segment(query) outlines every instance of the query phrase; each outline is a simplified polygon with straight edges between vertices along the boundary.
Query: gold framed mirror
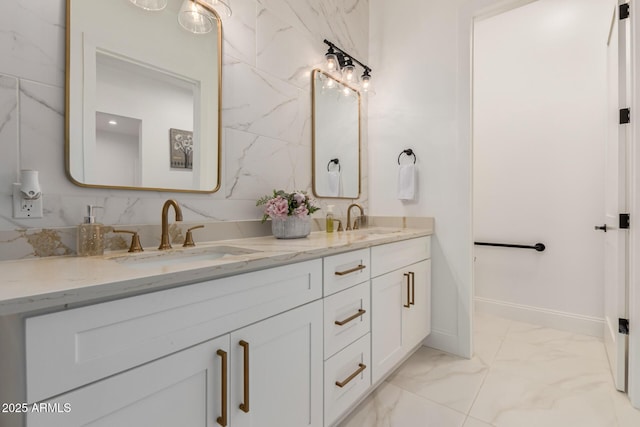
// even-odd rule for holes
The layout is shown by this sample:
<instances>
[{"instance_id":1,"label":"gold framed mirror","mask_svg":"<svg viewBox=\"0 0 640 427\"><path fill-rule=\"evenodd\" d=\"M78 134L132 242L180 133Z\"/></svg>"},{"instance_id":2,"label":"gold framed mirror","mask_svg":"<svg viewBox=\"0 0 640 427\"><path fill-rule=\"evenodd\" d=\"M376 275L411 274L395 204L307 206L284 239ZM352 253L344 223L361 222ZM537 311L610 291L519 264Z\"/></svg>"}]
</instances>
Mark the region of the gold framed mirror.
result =
<instances>
[{"instance_id":1,"label":"gold framed mirror","mask_svg":"<svg viewBox=\"0 0 640 427\"><path fill-rule=\"evenodd\" d=\"M169 0L165 9L160 11L146 11L125 0L67 0L65 157L67 175L73 183L84 187L141 190L210 193L219 190L221 171L221 131L220 127L222 26L219 19L215 20L217 27L207 34L194 34L182 28L176 20L183 0Z\"/></svg>"},{"instance_id":2,"label":"gold framed mirror","mask_svg":"<svg viewBox=\"0 0 640 427\"><path fill-rule=\"evenodd\" d=\"M319 198L338 198L355 199L359 197L361 192L361 169L360 156L361 132L360 125L361 103L360 93L321 70L314 69L312 75L312 185L314 195Z\"/></svg>"}]
</instances>

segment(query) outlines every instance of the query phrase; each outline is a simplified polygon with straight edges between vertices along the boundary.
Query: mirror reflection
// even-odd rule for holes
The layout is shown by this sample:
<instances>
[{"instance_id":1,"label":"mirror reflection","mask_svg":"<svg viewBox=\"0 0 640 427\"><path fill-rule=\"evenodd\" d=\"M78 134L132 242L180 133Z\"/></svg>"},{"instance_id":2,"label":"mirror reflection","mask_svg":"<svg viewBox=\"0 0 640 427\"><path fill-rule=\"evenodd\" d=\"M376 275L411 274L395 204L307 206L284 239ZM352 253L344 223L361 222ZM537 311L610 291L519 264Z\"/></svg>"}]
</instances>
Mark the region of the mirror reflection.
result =
<instances>
[{"instance_id":1,"label":"mirror reflection","mask_svg":"<svg viewBox=\"0 0 640 427\"><path fill-rule=\"evenodd\" d=\"M168 0L165 10L150 12L137 7L127 0L68 0L67 45L67 171L72 181L82 186L175 191L210 192L218 190L220 173L219 120L221 23L215 20L218 30L205 34L193 34L180 26L177 17L183 0Z\"/></svg>"},{"instance_id":2,"label":"mirror reflection","mask_svg":"<svg viewBox=\"0 0 640 427\"><path fill-rule=\"evenodd\" d=\"M360 194L360 95L357 91L342 83L325 72L315 69L313 73L312 81L313 135L313 192L316 197L349 198L358 198Z\"/></svg>"}]
</instances>

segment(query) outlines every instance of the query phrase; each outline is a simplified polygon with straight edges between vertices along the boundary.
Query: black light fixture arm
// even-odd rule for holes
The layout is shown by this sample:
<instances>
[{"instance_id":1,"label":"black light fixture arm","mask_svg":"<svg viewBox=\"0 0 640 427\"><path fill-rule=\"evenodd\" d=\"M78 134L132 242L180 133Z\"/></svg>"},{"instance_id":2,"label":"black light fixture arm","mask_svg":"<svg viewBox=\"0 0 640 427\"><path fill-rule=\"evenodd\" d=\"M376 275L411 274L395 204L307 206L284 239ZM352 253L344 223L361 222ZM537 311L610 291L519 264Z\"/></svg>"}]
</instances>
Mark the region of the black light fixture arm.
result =
<instances>
[{"instance_id":1,"label":"black light fixture arm","mask_svg":"<svg viewBox=\"0 0 640 427\"><path fill-rule=\"evenodd\" d=\"M342 54L345 57L349 58L353 61L359 64L365 71L365 73L369 74L372 70L371 68L357 59L347 52L343 50L331 42L326 39L324 39L324 43L328 45L330 48L335 50Z\"/></svg>"}]
</instances>

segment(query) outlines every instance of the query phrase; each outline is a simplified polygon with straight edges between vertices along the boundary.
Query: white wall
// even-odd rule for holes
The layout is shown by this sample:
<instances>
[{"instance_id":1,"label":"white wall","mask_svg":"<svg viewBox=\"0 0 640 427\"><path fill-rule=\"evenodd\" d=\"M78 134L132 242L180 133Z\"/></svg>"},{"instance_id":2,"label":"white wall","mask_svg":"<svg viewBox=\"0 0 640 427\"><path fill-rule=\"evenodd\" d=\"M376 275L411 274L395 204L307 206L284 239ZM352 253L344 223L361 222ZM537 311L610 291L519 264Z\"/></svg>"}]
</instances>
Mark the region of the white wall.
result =
<instances>
[{"instance_id":1,"label":"white wall","mask_svg":"<svg viewBox=\"0 0 640 427\"><path fill-rule=\"evenodd\" d=\"M548 324L567 321L574 325L567 327L595 335L602 335L603 298L603 233L594 231L594 225L604 223L604 144L606 137L606 46L612 11L611 3L604 0L540 0L519 8L476 22L474 29L473 123L474 189L474 236L477 241L531 244L542 242L548 248L543 252L477 246L475 250L475 295L481 299L479 307L526 320L535 320Z\"/></svg>"},{"instance_id":2,"label":"white wall","mask_svg":"<svg viewBox=\"0 0 640 427\"><path fill-rule=\"evenodd\" d=\"M432 333L427 341L429 345L465 356L471 356L471 295L472 291L471 202L470 182L471 156L468 126L469 103L460 100L469 86L468 66L471 20L465 11L469 2L462 0L397 0L393 2L372 0L370 8L370 56L376 95L369 100L370 189L370 207L373 215L435 216L435 234L432 240L432 262L433 300ZM400 151L412 147L417 157L419 197L415 202L401 202L396 197L397 159Z\"/></svg>"},{"instance_id":3,"label":"white wall","mask_svg":"<svg viewBox=\"0 0 640 427\"><path fill-rule=\"evenodd\" d=\"M99 219L106 224L158 224L162 203L169 198L175 198L181 203L186 221L258 219L262 215L254 200L275 189L311 189L311 70L323 62L326 47L321 40L328 38L363 61L368 61L369 2L365 0L333 1L242 0L232 2L233 16L223 23L222 152L222 186L219 192L210 195L93 189L74 186L64 174L65 0L13 0L0 2L0 108L0 200L0 230L21 241L20 251L10 250L10 256L23 257L33 252L18 229L41 227L51 228L74 226L81 220L84 205L93 204L105 207ZM39 169L44 199L44 218L17 221L12 218L11 189L20 169ZM352 200L322 199L321 204L336 204L336 215L344 215L344 209ZM357 201L367 207L367 168L363 164L363 193ZM366 131L363 135L363 155L366 159ZM362 125L366 130L366 113Z\"/></svg>"}]
</instances>

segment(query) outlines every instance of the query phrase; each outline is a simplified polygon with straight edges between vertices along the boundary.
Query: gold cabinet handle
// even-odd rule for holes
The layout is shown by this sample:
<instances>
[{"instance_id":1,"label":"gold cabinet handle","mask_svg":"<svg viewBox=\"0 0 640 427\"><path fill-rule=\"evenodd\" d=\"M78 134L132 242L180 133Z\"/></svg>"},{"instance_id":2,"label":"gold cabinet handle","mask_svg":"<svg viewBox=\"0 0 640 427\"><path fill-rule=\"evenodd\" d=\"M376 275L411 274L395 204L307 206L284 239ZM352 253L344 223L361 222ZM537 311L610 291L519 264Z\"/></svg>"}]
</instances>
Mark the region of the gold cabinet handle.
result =
<instances>
[{"instance_id":1,"label":"gold cabinet handle","mask_svg":"<svg viewBox=\"0 0 640 427\"><path fill-rule=\"evenodd\" d=\"M414 272L409 272L410 277L411 281L411 296L410 305L415 305L415 276Z\"/></svg>"},{"instance_id":2,"label":"gold cabinet handle","mask_svg":"<svg viewBox=\"0 0 640 427\"><path fill-rule=\"evenodd\" d=\"M344 320L340 321L333 322L337 325L342 326L359 317L366 313L366 310L362 309L359 309L358 312Z\"/></svg>"},{"instance_id":3,"label":"gold cabinet handle","mask_svg":"<svg viewBox=\"0 0 640 427\"><path fill-rule=\"evenodd\" d=\"M406 308L410 308L411 302L411 298L410 300L411 294L411 288L410 277L409 273L405 273L402 275L406 278L407 290L407 303L403 305Z\"/></svg>"},{"instance_id":4,"label":"gold cabinet handle","mask_svg":"<svg viewBox=\"0 0 640 427\"><path fill-rule=\"evenodd\" d=\"M343 271L337 271L336 270L335 275L341 276L349 274L355 272L360 271L366 268L366 266L361 264L353 268Z\"/></svg>"},{"instance_id":5,"label":"gold cabinet handle","mask_svg":"<svg viewBox=\"0 0 640 427\"><path fill-rule=\"evenodd\" d=\"M249 405L249 343L243 340L239 340L239 345L243 347L244 351L244 394L243 396L244 402L239 404L239 408L246 413L248 413L250 408Z\"/></svg>"},{"instance_id":6,"label":"gold cabinet handle","mask_svg":"<svg viewBox=\"0 0 640 427\"><path fill-rule=\"evenodd\" d=\"M336 386L337 386L341 388L345 386L352 380L362 372L366 369L366 365L365 365L361 363L358 364L359 368L358 369L342 382L338 381L335 382Z\"/></svg>"},{"instance_id":7,"label":"gold cabinet handle","mask_svg":"<svg viewBox=\"0 0 640 427\"><path fill-rule=\"evenodd\" d=\"M221 379L221 404L222 406L221 411L222 415L219 417L217 417L217 421L221 426L226 427L227 425L227 401L228 397L227 393L228 389L227 362L227 352L220 349L215 353L222 358Z\"/></svg>"}]
</instances>

